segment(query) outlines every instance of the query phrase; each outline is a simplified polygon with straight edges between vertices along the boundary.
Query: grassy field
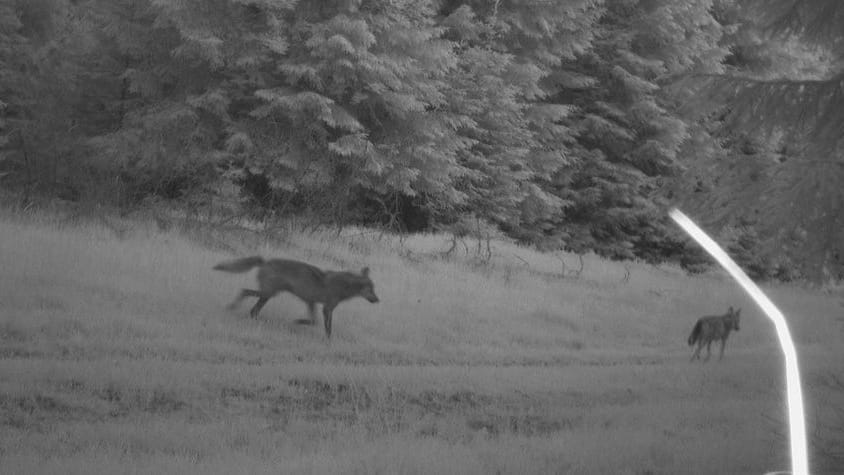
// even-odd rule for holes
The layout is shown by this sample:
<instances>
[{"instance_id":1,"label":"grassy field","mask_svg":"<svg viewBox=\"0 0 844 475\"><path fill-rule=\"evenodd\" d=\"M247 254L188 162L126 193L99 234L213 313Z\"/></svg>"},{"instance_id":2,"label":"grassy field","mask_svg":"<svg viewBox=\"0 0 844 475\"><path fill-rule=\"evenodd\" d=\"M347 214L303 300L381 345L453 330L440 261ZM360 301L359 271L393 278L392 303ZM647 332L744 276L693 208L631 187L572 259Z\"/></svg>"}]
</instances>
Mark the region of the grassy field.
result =
<instances>
[{"instance_id":1,"label":"grassy field","mask_svg":"<svg viewBox=\"0 0 844 475\"><path fill-rule=\"evenodd\" d=\"M250 232L195 229L163 232L146 222L68 224L49 216L22 216L3 212L0 223L0 474L56 473L313 473L455 473L757 474L788 467L782 363L772 324L730 281L718 274L689 278L676 268L631 264L626 267L587 255L582 274L560 278L561 257L571 271L577 257L544 255L506 243L493 243L493 260L481 266L460 245L447 260L436 255L450 246L444 236L420 235L403 240L354 229L338 234L293 232L271 245ZM815 473L840 473L844 459L844 349L841 344L844 313L840 296L786 287L767 288L789 318L798 345L809 417L812 463ZM326 268L356 269L369 265L381 303L374 305L360 299L344 303L335 311L333 340L327 341L321 327L299 326L292 321L305 315L305 306L290 294L271 300L257 320L247 318L248 303L234 313L224 309L240 288L254 285L254 273L235 275L210 271L219 260L255 254L302 259ZM729 304L742 307L742 329L731 336L723 362L690 363L686 339L697 316L724 312Z\"/></svg>"}]
</instances>

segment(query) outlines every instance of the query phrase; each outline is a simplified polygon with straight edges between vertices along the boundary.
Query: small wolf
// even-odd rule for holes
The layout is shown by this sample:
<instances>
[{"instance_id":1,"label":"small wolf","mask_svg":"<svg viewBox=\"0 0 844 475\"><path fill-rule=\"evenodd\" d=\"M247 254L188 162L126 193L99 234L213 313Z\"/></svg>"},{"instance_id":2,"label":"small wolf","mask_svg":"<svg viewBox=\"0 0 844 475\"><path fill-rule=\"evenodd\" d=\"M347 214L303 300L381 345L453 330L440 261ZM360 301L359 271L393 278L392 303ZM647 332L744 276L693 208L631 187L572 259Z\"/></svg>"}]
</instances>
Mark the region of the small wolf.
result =
<instances>
[{"instance_id":1,"label":"small wolf","mask_svg":"<svg viewBox=\"0 0 844 475\"><path fill-rule=\"evenodd\" d=\"M269 299L281 292L287 291L298 297L307 304L311 320L299 319L297 323L316 325L315 305L319 303L323 304L324 327L327 337L330 338L332 326L332 312L340 302L358 296L362 297L372 303L380 302L374 291L368 267L364 267L360 274L349 272L325 271L306 263L294 260L282 259L265 260L259 256L253 256L217 264L213 269L233 273L244 273L258 266L257 278L260 290L243 289L228 308L235 309L245 297L259 297L257 301L250 311L250 316L255 318Z\"/></svg>"},{"instance_id":2,"label":"small wolf","mask_svg":"<svg viewBox=\"0 0 844 475\"><path fill-rule=\"evenodd\" d=\"M730 306L726 314L717 316L705 316L698 319L688 339L688 343L691 347L696 341L698 344L697 348L692 356L691 360L699 359L702 347L706 344L707 350L707 355L704 361L708 361L711 355L711 343L715 340L721 340L721 346L719 360L723 357L726 341L731 330L739 331L739 322L741 309L735 310Z\"/></svg>"}]
</instances>

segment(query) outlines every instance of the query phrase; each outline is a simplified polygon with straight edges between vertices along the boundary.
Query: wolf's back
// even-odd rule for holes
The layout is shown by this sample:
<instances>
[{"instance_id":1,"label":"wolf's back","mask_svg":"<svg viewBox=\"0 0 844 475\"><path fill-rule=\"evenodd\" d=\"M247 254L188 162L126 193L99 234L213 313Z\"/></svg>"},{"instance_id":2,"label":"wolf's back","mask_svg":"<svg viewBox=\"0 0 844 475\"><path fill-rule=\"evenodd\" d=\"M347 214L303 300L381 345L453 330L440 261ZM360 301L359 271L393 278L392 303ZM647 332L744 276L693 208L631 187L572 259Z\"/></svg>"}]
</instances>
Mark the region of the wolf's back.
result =
<instances>
[{"instance_id":1,"label":"wolf's back","mask_svg":"<svg viewBox=\"0 0 844 475\"><path fill-rule=\"evenodd\" d=\"M240 273L248 271L255 267L263 265L265 261L261 256L253 256L225 262L216 265L212 268L216 270L234 273Z\"/></svg>"}]
</instances>

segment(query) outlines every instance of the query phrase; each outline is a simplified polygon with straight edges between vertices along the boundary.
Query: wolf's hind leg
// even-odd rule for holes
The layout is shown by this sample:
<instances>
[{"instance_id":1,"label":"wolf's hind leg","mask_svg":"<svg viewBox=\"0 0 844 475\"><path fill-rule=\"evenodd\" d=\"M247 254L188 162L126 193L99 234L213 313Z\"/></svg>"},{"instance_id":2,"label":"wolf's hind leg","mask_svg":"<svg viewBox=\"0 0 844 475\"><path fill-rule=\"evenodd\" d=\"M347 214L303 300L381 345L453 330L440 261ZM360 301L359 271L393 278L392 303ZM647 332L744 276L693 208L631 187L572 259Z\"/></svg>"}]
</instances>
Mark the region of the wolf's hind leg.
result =
<instances>
[{"instance_id":1,"label":"wolf's hind leg","mask_svg":"<svg viewBox=\"0 0 844 475\"><path fill-rule=\"evenodd\" d=\"M703 346L703 342L704 341L700 340L697 342L697 346L690 360L690 361L694 361L696 359L700 360L700 352Z\"/></svg>"},{"instance_id":2,"label":"wolf's hind leg","mask_svg":"<svg viewBox=\"0 0 844 475\"><path fill-rule=\"evenodd\" d=\"M255 319L262 308L266 304L269 299L269 297L264 296L260 295L258 300L255 304L250 311L250 316Z\"/></svg>"},{"instance_id":3,"label":"wolf's hind leg","mask_svg":"<svg viewBox=\"0 0 844 475\"><path fill-rule=\"evenodd\" d=\"M309 319L302 318L295 320L295 323L305 325L316 325L317 321L316 311L315 307L316 303L314 302L306 302L308 307Z\"/></svg>"},{"instance_id":4,"label":"wolf's hind leg","mask_svg":"<svg viewBox=\"0 0 844 475\"><path fill-rule=\"evenodd\" d=\"M327 338L331 338L332 327L332 323L333 311L336 305L336 304L333 305L329 303L325 303L323 307L324 327Z\"/></svg>"},{"instance_id":5,"label":"wolf's hind leg","mask_svg":"<svg viewBox=\"0 0 844 475\"><path fill-rule=\"evenodd\" d=\"M245 298L250 297L259 297L262 295L259 291L248 289L242 289L238 295L227 307L227 309L232 310L236 309Z\"/></svg>"},{"instance_id":6,"label":"wolf's hind leg","mask_svg":"<svg viewBox=\"0 0 844 475\"><path fill-rule=\"evenodd\" d=\"M315 309L316 303L314 302L308 302L308 309L310 320L310 324L312 325L316 325L317 321L316 308Z\"/></svg>"}]
</instances>

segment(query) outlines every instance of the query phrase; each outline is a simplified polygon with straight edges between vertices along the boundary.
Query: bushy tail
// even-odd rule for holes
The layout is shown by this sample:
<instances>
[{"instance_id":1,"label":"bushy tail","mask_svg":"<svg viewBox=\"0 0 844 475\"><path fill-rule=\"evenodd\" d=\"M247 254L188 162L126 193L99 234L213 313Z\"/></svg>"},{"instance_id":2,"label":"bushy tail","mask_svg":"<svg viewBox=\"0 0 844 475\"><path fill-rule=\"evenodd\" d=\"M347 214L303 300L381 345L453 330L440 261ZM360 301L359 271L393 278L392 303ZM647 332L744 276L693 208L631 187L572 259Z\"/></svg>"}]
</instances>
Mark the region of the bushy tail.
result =
<instances>
[{"instance_id":1,"label":"bushy tail","mask_svg":"<svg viewBox=\"0 0 844 475\"><path fill-rule=\"evenodd\" d=\"M214 270L236 273L242 273L251 270L252 268L260 266L264 264L264 259L259 256L254 256L221 263L213 267Z\"/></svg>"},{"instance_id":2,"label":"bushy tail","mask_svg":"<svg viewBox=\"0 0 844 475\"><path fill-rule=\"evenodd\" d=\"M691 346L700 338L702 329L702 324L701 320L698 320L695 325L688 339L688 344Z\"/></svg>"}]
</instances>

